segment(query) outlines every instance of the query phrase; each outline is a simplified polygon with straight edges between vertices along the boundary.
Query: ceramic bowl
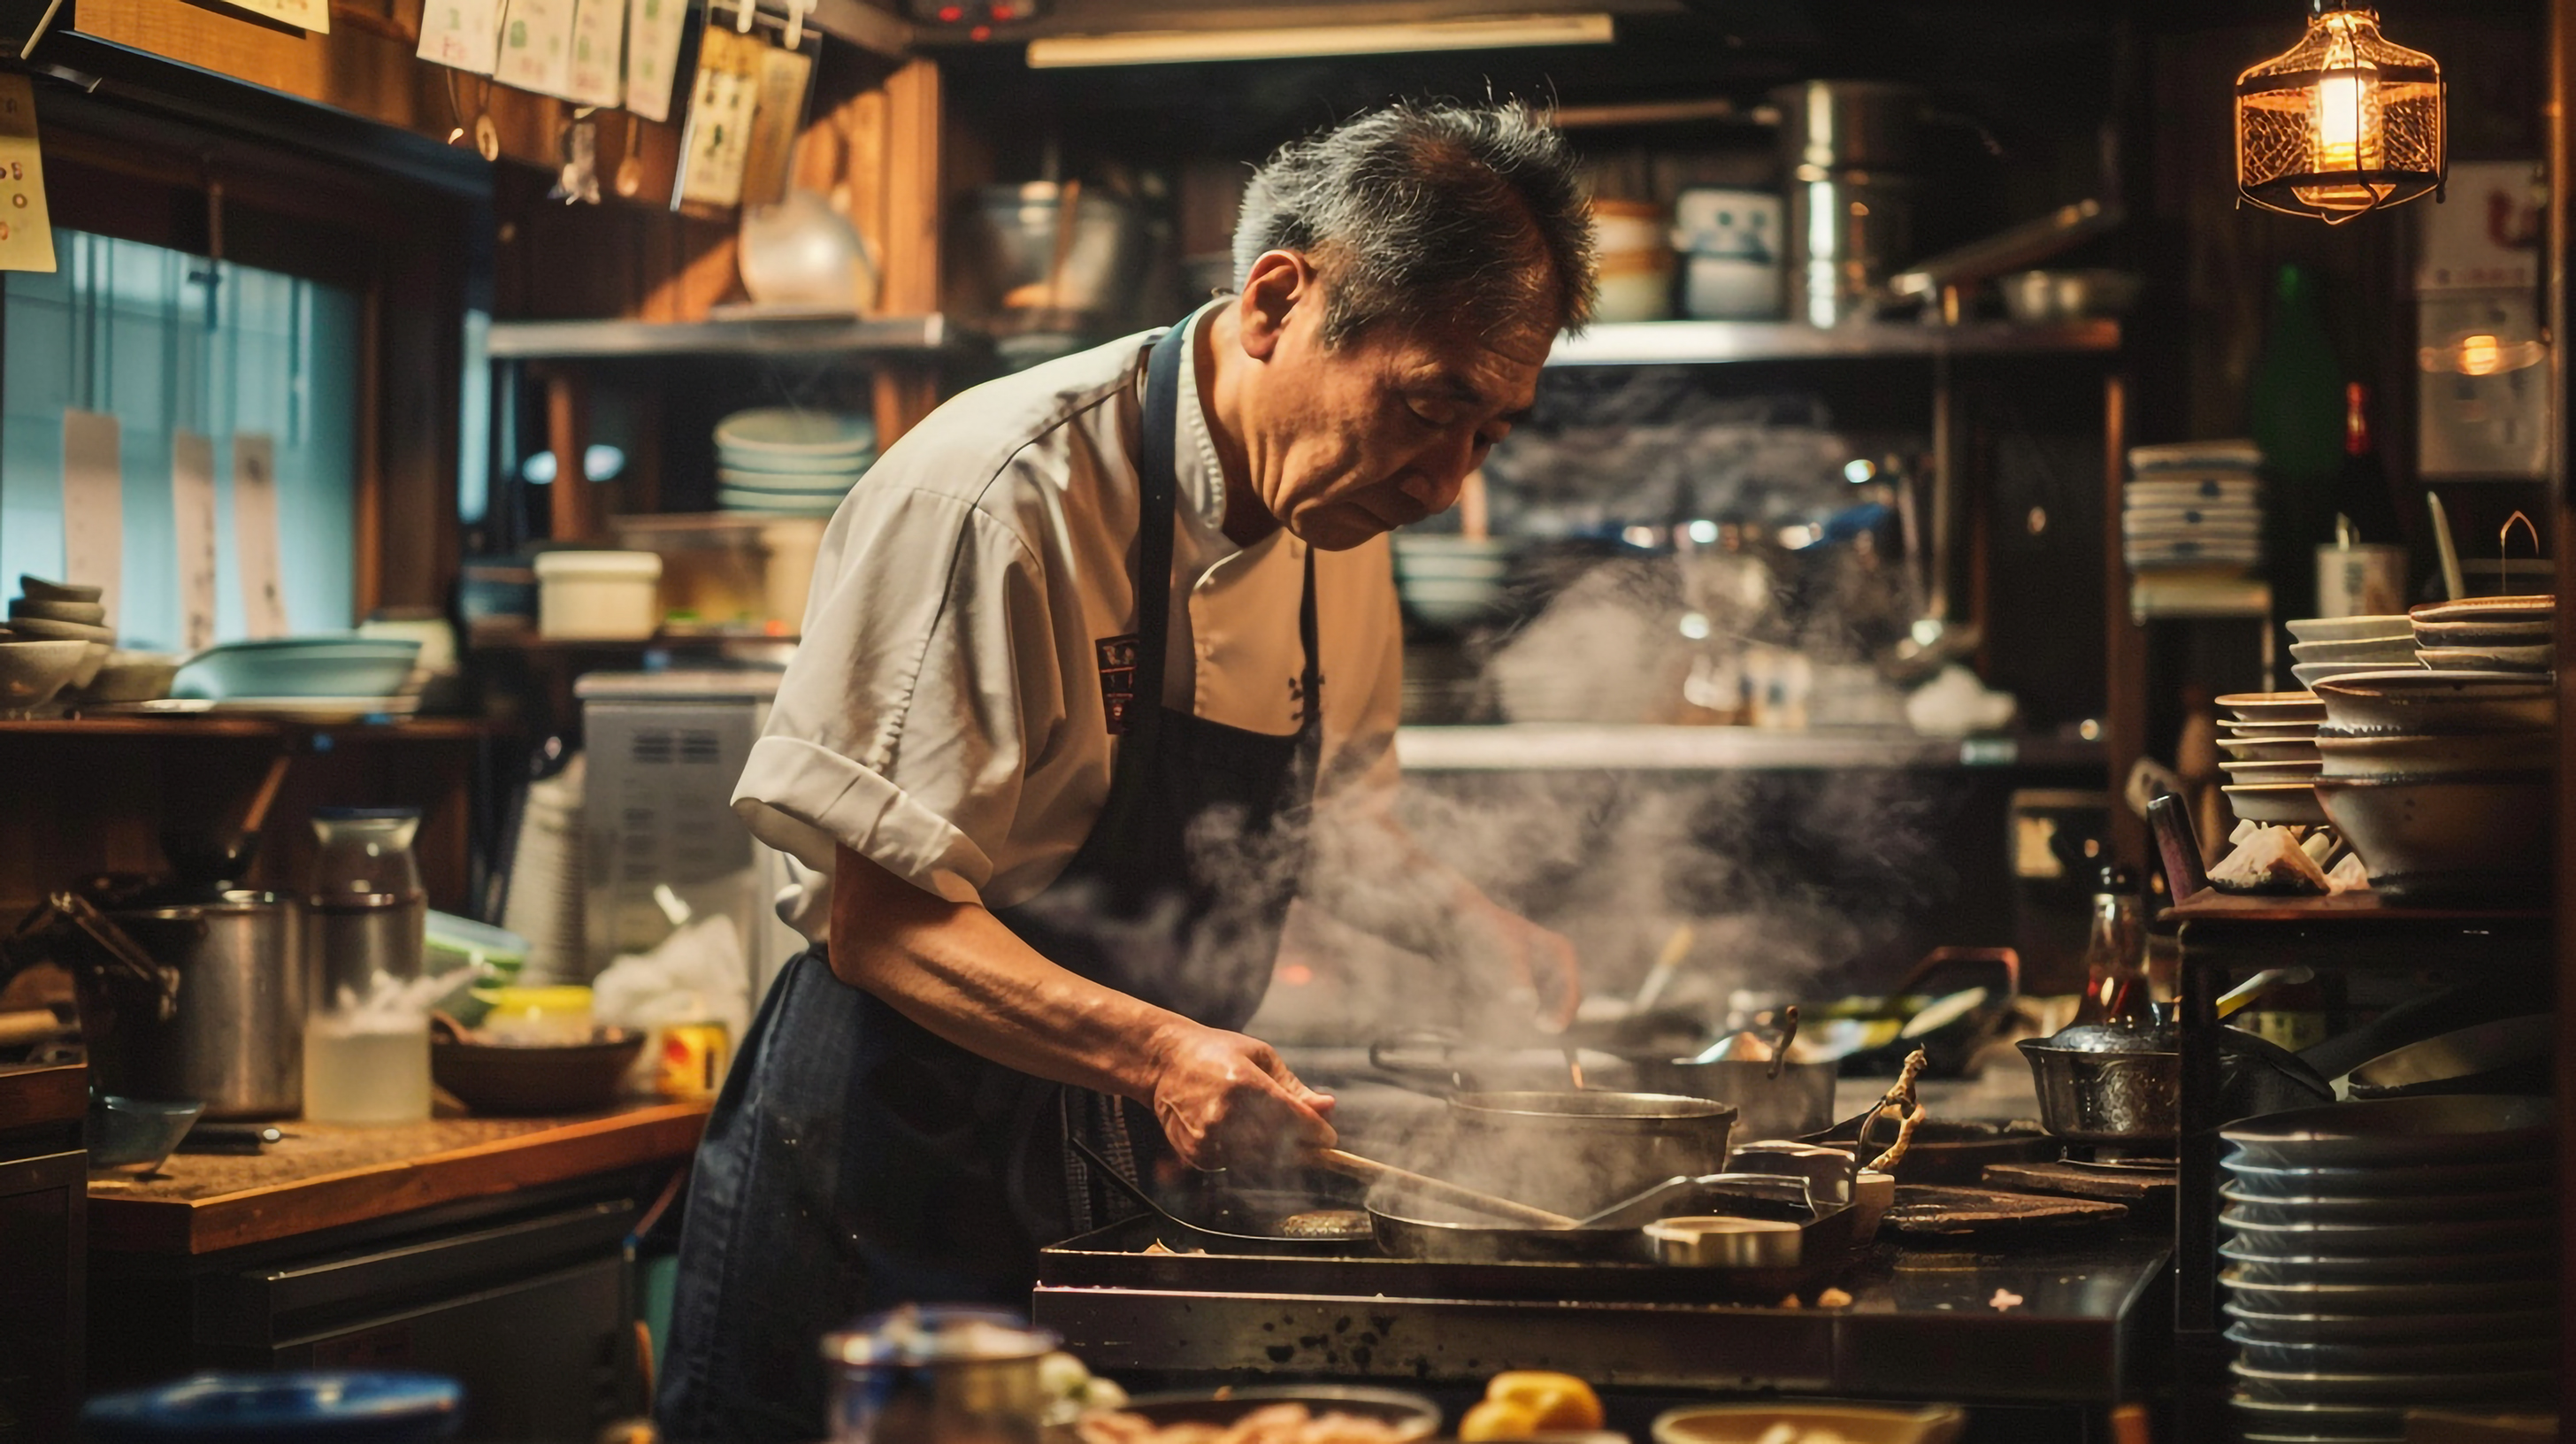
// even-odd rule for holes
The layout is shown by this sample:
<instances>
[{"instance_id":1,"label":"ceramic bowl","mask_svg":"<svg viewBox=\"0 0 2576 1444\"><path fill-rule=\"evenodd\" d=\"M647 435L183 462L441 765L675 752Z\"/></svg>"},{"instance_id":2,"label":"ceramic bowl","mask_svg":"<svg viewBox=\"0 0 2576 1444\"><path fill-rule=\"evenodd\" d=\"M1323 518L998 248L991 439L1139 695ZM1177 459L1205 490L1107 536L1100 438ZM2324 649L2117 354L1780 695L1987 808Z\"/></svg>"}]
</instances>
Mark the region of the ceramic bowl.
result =
<instances>
[{"instance_id":1,"label":"ceramic bowl","mask_svg":"<svg viewBox=\"0 0 2576 1444\"><path fill-rule=\"evenodd\" d=\"M2409 630L2410 618L2403 614L2301 619L2291 620L2284 624L2297 643L2336 642L2392 636Z\"/></svg>"},{"instance_id":2,"label":"ceramic bowl","mask_svg":"<svg viewBox=\"0 0 2576 1444\"><path fill-rule=\"evenodd\" d=\"M113 629L103 626L28 617L11 617L7 628L13 635L30 640L96 642L112 645L116 635Z\"/></svg>"},{"instance_id":3,"label":"ceramic bowl","mask_svg":"<svg viewBox=\"0 0 2576 1444\"><path fill-rule=\"evenodd\" d=\"M2297 661L2338 663L2348 662L2385 661L2393 665L2404 665L2412 660L2416 640L2410 628L2392 634L2362 639L2294 642L2289 649Z\"/></svg>"},{"instance_id":4,"label":"ceramic bowl","mask_svg":"<svg viewBox=\"0 0 2576 1444\"><path fill-rule=\"evenodd\" d=\"M2242 722L2264 724L2308 722L2320 723L2326 720L2327 714L2317 694L2309 691L2250 693L2223 695L2215 699L2215 704Z\"/></svg>"},{"instance_id":5,"label":"ceramic bowl","mask_svg":"<svg viewBox=\"0 0 2576 1444\"><path fill-rule=\"evenodd\" d=\"M2511 622L2528 623L2554 620L2556 605L2554 597L2543 595L2521 595L2463 599L2420 605L2410 609L2408 616L2412 623L2480 622L2485 623Z\"/></svg>"},{"instance_id":6,"label":"ceramic bowl","mask_svg":"<svg viewBox=\"0 0 2576 1444\"><path fill-rule=\"evenodd\" d=\"M2375 889L2397 896L2472 899L2516 899L2546 894L2551 877L2553 788L2547 771L2391 779L2319 778L2312 788L2327 815L2363 861Z\"/></svg>"},{"instance_id":7,"label":"ceramic bowl","mask_svg":"<svg viewBox=\"0 0 2576 1444\"><path fill-rule=\"evenodd\" d=\"M870 417L786 408L761 408L727 415L713 430L717 447L746 459L754 455L797 459L846 457L874 450L877 432Z\"/></svg>"},{"instance_id":8,"label":"ceramic bowl","mask_svg":"<svg viewBox=\"0 0 2576 1444\"><path fill-rule=\"evenodd\" d=\"M1752 1444L1777 1437L1818 1438L1830 1436L1858 1444L1948 1444L1964 1431L1967 1415L1956 1406L1936 1405L1913 1410L1840 1404L1780 1402L1684 1406L1655 1418L1650 1429L1654 1444Z\"/></svg>"},{"instance_id":9,"label":"ceramic bowl","mask_svg":"<svg viewBox=\"0 0 2576 1444\"><path fill-rule=\"evenodd\" d=\"M68 682L87 659L89 644L83 641L13 640L0 640L0 712L23 712L43 705L52 699Z\"/></svg>"},{"instance_id":10,"label":"ceramic bowl","mask_svg":"<svg viewBox=\"0 0 2576 1444\"><path fill-rule=\"evenodd\" d=\"M2256 762L2314 762L2321 755L2312 734L2304 736L2283 738L2234 736L2218 738L2217 744L2233 761Z\"/></svg>"},{"instance_id":11,"label":"ceramic bowl","mask_svg":"<svg viewBox=\"0 0 2576 1444\"><path fill-rule=\"evenodd\" d=\"M97 603L103 599L104 587L99 585L56 582L21 574L20 589L23 597L31 600Z\"/></svg>"},{"instance_id":12,"label":"ceramic bowl","mask_svg":"<svg viewBox=\"0 0 2576 1444\"><path fill-rule=\"evenodd\" d=\"M2304 781L2320 774L2323 766L2321 758L2313 756L2282 760L2264 760L2226 761L2219 764L2232 783L2243 785Z\"/></svg>"},{"instance_id":13,"label":"ceramic bowl","mask_svg":"<svg viewBox=\"0 0 2576 1444\"><path fill-rule=\"evenodd\" d=\"M2331 732L2343 735L2386 733L2425 734L2547 730L2555 725L2554 689L2548 678L2416 669L2357 674L2320 683L2317 688Z\"/></svg>"},{"instance_id":14,"label":"ceramic bowl","mask_svg":"<svg viewBox=\"0 0 2576 1444\"><path fill-rule=\"evenodd\" d=\"M613 1105L620 1094L625 1074L646 1040L646 1032L635 1029L602 1029L587 1043L560 1045L509 1045L436 1039L431 1050L433 1081L480 1114L586 1113Z\"/></svg>"},{"instance_id":15,"label":"ceramic bowl","mask_svg":"<svg viewBox=\"0 0 2576 1444\"><path fill-rule=\"evenodd\" d=\"M2265 825L2317 826L2328 822L2328 816L2318 801L2315 788L2308 782L2269 782L2243 785L2225 785L2221 789L2234 813L2240 820Z\"/></svg>"},{"instance_id":16,"label":"ceramic bowl","mask_svg":"<svg viewBox=\"0 0 2576 1444\"><path fill-rule=\"evenodd\" d=\"M2302 741L2311 739L2317 735L2321 722L2312 720L2254 723L2223 719L2217 725L2230 736L2239 740Z\"/></svg>"},{"instance_id":17,"label":"ceramic bowl","mask_svg":"<svg viewBox=\"0 0 2576 1444\"><path fill-rule=\"evenodd\" d=\"M2528 645L2548 642L2554 639L2554 623L2544 620L2508 622L2465 621L2453 622L2416 621L2410 630L2419 646L2436 646L2502 644L2507 645Z\"/></svg>"},{"instance_id":18,"label":"ceramic bowl","mask_svg":"<svg viewBox=\"0 0 2576 1444\"><path fill-rule=\"evenodd\" d=\"M201 1101L142 1100L95 1092L90 1095L87 1119L87 1166L90 1172L148 1174L155 1171L197 1121L205 1106Z\"/></svg>"},{"instance_id":19,"label":"ceramic bowl","mask_svg":"<svg viewBox=\"0 0 2576 1444\"><path fill-rule=\"evenodd\" d=\"M2317 683L2344 676L2416 665L2411 654L2408 658L2397 662L2321 663L2302 662L2293 664L2291 670L2295 678L2312 689Z\"/></svg>"},{"instance_id":20,"label":"ceramic bowl","mask_svg":"<svg viewBox=\"0 0 2576 1444\"><path fill-rule=\"evenodd\" d=\"M2484 773L2547 770L2553 763L2556 746L2552 731L2529 731L2447 735L2378 734L2352 737L2320 736L2312 745L2323 761L2323 775L2330 778L2389 779L2440 777Z\"/></svg>"},{"instance_id":21,"label":"ceramic bowl","mask_svg":"<svg viewBox=\"0 0 2576 1444\"><path fill-rule=\"evenodd\" d=\"M66 683L65 691L78 692L88 688L113 654L114 648L106 642L92 641L84 644L84 652L81 660Z\"/></svg>"},{"instance_id":22,"label":"ceramic bowl","mask_svg":"<svg viewBox=\"0 0 2576 1444\"><path fill-rule=\"evenodd\" d=\"M95 602L60 601L21 598L9 602L8 611L12 618L31 618L91 625L101 625L105 623L106 609L103 603Z\"/></svg>"},{"instance_id":23,"label":"ceramic bowl","mask_svg":"<svg viewBox=\"0 0 2576 1444\"><path fill-rule=\"evenodd\" d=\"M2417 661L2426 669L2523 672L2547 672L2555 666L2555 644L2542 643L2533 645L2487 645L2420 647L2415 654Z\"/></svg>"},{"instance_id":24,"label":"ceramic bowl","mask_svg":"<svg viewBox=\"0 0 2576 1444\"><path fill-rule=\"evenodd\" d=\"M111 650L85 688L85 700L98 703L150 702L167 696L181 659L173 654L138 651Z\"/></svg>"},{"instance_id":25,"label":"ceramic bowl","mask_svg":"<svg viewBox=\"0 0 2576 1444\"><path fill-rule=\"evenodd\" d=\"M172 696L215 699L311 697L368 698L393 696L409 681L421 644L409 639L372 640L349 635L228 642L195 654L181 666L171 688Z\"/></svg>"}]
</instances>

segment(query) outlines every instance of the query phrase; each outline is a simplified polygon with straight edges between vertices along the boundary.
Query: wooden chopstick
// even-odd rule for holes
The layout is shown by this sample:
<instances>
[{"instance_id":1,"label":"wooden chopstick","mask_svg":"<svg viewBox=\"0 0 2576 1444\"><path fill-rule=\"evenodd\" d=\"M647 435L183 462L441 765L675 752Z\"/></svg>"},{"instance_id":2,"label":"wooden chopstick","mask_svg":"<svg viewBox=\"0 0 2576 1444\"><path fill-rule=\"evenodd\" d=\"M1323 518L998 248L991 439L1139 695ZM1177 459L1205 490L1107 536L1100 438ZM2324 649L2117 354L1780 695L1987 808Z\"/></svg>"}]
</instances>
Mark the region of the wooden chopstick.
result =
<instances>
[{"instance_id":1,"label":"wooden chopstick","mask_svg":"<svg viewBox=\"0 0 2576 1444\"><path fill-rule=\"evenodd\" d=\"M1315 1156L1317 1162L1327 1168L1370 1183L1392 1183L1424 1195L1528 1227L1551 1229L1575 1228L1578 1220L1366 1158L1338 1149L1322 1149Z\"/></svg>"}]
</instances>

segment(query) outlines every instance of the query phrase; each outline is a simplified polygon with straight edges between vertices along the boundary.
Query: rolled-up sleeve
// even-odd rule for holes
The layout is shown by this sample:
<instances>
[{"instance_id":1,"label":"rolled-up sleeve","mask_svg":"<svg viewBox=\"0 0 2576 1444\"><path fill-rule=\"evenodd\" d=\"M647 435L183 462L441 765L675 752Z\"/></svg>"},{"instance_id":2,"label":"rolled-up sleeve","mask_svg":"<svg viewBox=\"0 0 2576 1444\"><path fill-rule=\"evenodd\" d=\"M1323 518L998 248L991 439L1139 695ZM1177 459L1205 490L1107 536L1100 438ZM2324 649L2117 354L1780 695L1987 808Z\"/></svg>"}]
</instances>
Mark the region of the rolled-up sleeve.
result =
<instances>
[{"instance_id":1,"label":"rolled-up sleeve","mask_svg":"<svg viewBox=\"0 0 2576 1444\"><path fill-rule=\"evenodd\" d=\"M1063 689L1039 560L1007 522L954 495L882 482L854 491L826 532L800 645L733 796L734 805L756 837L829 876L837 843L941 898L981 902L1020 808L1028 759L1061 722Z\"/></svg>"}]
</instances>

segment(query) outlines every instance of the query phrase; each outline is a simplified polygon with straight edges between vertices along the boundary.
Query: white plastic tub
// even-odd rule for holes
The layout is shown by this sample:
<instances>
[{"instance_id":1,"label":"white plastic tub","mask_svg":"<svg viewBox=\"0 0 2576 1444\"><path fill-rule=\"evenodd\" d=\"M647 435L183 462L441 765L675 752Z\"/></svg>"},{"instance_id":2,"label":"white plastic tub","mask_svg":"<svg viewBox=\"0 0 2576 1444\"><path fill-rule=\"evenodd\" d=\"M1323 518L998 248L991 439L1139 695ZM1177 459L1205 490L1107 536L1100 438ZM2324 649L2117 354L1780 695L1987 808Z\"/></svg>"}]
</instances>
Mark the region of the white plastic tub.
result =
<instances>
[{"instance_id":1,"label":"white plastic tub","mask_svg":"<svg viewBox=\"0 0 2576 1444\"><path fill-rule=\"evenodd\" d=\"M659 620L658 586L663 560L656 553L632 551L560 551L541 553L534 561L539 584L539 632L546 638L638 640L654 636Z\"/></svg>"}]
</instances>

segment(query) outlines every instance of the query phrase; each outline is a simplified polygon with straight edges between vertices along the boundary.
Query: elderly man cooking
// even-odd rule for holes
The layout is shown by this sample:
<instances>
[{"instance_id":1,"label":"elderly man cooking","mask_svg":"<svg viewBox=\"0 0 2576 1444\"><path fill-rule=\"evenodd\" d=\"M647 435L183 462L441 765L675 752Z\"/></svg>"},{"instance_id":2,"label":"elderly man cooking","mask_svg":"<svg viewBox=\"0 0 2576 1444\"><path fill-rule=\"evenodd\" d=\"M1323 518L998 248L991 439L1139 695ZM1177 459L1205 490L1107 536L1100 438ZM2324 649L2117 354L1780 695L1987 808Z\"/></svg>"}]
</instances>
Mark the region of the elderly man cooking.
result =
<instances>
[{"instance_id":1,"label":"elderly man cooking","mask_svg":"<svg viewBox=\"0 0 2576 1444\"><path fill-rule=\"evenodd\" d=\"M1587 210L1564 142L1525 108L1401 105L1286 147L1252 177L1234 243L1237 289L1165 332L1123 340L965 392L892 447L844 503L825 537L799 650L735 795L754 833L826 874L794 918L815 944L778 977L714 1111L691 1184L660 1410L670 1438L812 1438L821 1420L817 1335L863 1310L906 1300L1026 1301L1037 1246L1094 1225L1106 1201L1067 1136L1128 1171L1164 1150L1202 1169L1331 1145L1332 1100L1301 1083L1268 1046L1239 1032L1266 990L1287 905L1297 895L1398 944L1534 991L1544 1021L1563 1026L1578 999L1574 951L1413 848L1385 812L1400 694L1400 626L1384 534L1452 506L1466 477L1527 408L1554 335L1586 317L1593 285Z\"/></svg>"}]
</instances>

